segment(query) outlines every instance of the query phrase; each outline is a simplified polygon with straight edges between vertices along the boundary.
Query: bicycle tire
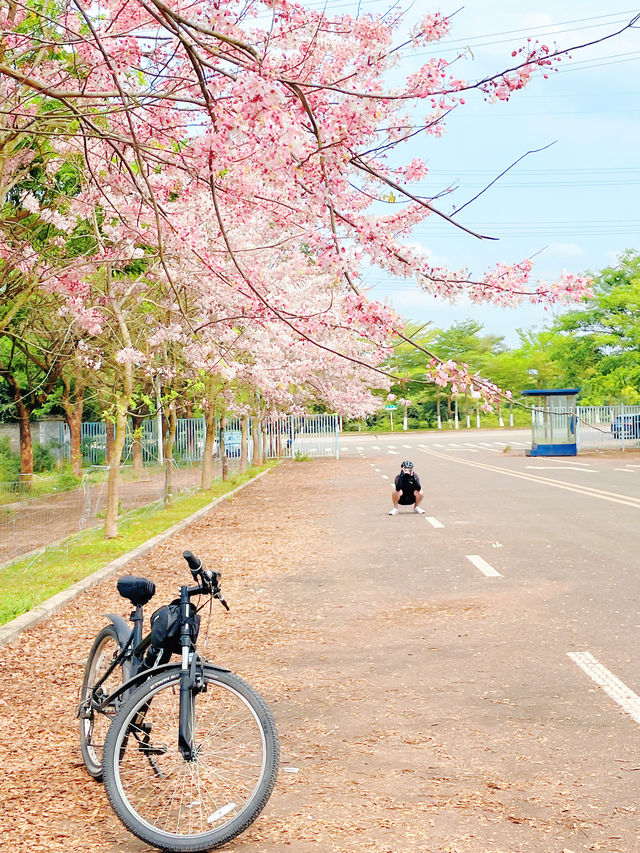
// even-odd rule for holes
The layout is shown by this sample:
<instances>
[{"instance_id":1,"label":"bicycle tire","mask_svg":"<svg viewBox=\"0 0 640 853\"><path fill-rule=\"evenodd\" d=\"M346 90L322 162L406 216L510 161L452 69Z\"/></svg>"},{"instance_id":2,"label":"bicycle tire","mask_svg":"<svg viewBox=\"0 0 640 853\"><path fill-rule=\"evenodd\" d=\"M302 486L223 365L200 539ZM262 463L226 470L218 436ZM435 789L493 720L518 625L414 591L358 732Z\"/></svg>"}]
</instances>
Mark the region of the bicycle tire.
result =
<instances>
[{"instance_id":1,"label":"bicycle tire","mask_svg":"<svg viewBox=\"0 0 640 853\"><path fill-rule=\"evenodd\" d=\"M88 773L97 781L102 781L103 775L102 768L104 746L108 729L117 709L113 709L103 713L91 711L89 717L80 717L80 740L82 757ZM102 676L120 649L117 633L113 625L107 625L97 635L87 659L80 698L81 703L87 699L90 689ZM123 682L123 672L121 667L117 667L105 682L104 695L116 689Z\"/></svg>"},{"instance_id":2,"label":"bicycle tire","mask_svg":"<svg viewBox=\"0 0 640 853\"><path fill-rule=\"evenodd\" d=\"M126 700L111 725L105 746L103 763L105 788L115 813L132 833L148 844L175 853L202 851L221 846L242 833L257 817L267 803L276 781L279 758L279 743L273 718L263 699L243 679L229 672L206 667L204 671L205 690L195 694L194 737L197 757L188 763L178 750L178 723L180 667L152 676Z\"/></svg>"}]
</instances>

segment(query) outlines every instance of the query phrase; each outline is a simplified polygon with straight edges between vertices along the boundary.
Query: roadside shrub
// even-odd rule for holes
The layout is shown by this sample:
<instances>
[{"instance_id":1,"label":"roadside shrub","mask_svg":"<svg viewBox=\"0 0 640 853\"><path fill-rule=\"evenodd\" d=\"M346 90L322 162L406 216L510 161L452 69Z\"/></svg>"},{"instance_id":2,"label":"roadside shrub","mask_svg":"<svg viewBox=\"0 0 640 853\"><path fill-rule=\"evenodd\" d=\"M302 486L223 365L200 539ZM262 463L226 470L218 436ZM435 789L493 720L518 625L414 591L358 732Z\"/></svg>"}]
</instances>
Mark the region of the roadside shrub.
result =
<instances>
[{"instance_id":1,"label":"roadside shrub","mask_svg":"<svg viewBox=\"0 0 640 853\"><path fill-rule=\"evenodd\" d=\"M54 487L56 491L66 491L78 487L81 483L81 479L72 473L70 466L67 464L61 468L55 480L55 485Z\"/></svg>"},{"instance_id":2,"label":"roadside shrub","mask_svg":"<svg viewBox=\"0 0 640 853\"><path fill-rule=\"evenodd\" d=\"M33 450L33 469L34 473L40 473L52 471L56 467L57 463L56 458L52 452L50 445L42 445L38 443L34 443Z\"/></svg>"},{"instance_id":3,"label":"roadside shrub","mask_svg":"<svg viewBox=\"0 0 640 853\"><path fill-rule=\"evenodd\" d=\"M13 483L19 481L20 460L18 455L12 452L8 437L0 437L0 482L9 483Z\"/></svg>"}]
</instances>

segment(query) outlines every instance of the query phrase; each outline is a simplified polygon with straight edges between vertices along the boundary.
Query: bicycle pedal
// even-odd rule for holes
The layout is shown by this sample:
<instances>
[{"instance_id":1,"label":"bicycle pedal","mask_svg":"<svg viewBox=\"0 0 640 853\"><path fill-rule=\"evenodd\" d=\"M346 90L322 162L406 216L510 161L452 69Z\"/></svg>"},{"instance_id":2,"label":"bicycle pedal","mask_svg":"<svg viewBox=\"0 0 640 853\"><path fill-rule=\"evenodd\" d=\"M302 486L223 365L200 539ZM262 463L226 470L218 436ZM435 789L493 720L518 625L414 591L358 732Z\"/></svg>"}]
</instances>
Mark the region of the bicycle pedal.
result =
<instances>
[{"instance_id":1,"label":"bicycle pedal","mask_svg":"<svg viewBox=\"0 0 640 853\"><path fill-rule=\"evenodd\" d=\"M149 745L145 744L141 744L139 747L140 751L146 756L157 755L164 755L168 750L167 746L156 747Z\"/></svg>"}]
</instances>

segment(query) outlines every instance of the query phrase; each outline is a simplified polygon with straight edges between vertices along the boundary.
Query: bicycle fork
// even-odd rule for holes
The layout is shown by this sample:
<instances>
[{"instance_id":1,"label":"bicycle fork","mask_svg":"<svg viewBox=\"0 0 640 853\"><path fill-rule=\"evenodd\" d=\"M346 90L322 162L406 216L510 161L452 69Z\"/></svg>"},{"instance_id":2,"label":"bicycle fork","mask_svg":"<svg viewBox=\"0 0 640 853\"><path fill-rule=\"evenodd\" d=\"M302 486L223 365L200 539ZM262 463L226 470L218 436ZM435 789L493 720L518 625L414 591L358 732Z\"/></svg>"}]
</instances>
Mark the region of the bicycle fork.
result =
<instances>
[{"instance_id":1,"label":"bicycle fork","mask_svg":"<svg viewBox=\"0 0 640 853\"><path fill-rule=\"evenodd\" d=\"M179 721L178 747L185 761L194 761L197 753L194 742L195 714L195 695L205 688L204 673L199 676L197 672L198 657L192 649L189 618L190 614L190 603L187 587L181 587L180 605L182 618L181 633L181 650L182 654L180 678Z\"/></svg>"}]
</instances>

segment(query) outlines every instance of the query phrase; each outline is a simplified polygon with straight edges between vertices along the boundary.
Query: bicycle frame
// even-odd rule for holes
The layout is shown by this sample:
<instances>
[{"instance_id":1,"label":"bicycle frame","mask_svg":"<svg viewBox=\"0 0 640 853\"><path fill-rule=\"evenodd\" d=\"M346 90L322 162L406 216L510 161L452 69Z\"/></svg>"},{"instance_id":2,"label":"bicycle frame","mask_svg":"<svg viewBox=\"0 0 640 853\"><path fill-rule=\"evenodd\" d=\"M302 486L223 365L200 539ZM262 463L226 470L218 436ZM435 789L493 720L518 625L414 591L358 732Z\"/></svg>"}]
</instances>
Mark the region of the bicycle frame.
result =
<instances>
[{"instance_id":1,"label":"bicycle frame","mask_svg":"<svg viewBox=\"0 0 640 853\"><path fill-rule=\"evenodd\" d=\"M171 649L158 641L156 658L151 654L153 631L143 637L143 607L153 595L155 588L147 579L132 579L141 582L142 588L135 584L123 585L122 595L136 606L130 617L134 628L130 629L124 618L116 614L107 614L115 631L119 648L118 652L98 681L92 685L89 692L78 706L77 717L90 720L94 714L116 712L124 699L151 675L161 671L179 672L179 709L178 748L185 761L193 761L197 758L194 743L195 695L206 689L205 667L212 666L197 654L195 644L196 637L192 636L191 597L206 594L219 599L226 610L230 609L219 591L219 573L204 570L201 561L188 551L184 551L184 556L198 585L193 587L181 586L179 602L181 662L179 666L168 662L167 655L171 657ZM145 721L146 711L151 704L139 710L135 724L130 730L157 773L152 755L159 754L150 744L150 728ZM122 685L105 696L102 690L105 683L118 666L122 672ZM218 667L211 667L222 672L230 672Z\"/></svg>"},{"instance_id":2,"label":"bicycle frame","mask_svg":"<svg viewBox=\"0 0 640 853\"><path fill-rule=\"evenodd\" d=\"M88 702L93 712L101 713L140 685L151 675L161 671L177 670L178 666L175 662L143 667L145 654L151 645L151 632L143 637L143 608L139 605L130 616L133 626L125 640L123 626L127 627L122 617L118 617L120 624L114 622L113 615L109 614L120 639L121 649L104 674L93 686ZM194 695L205 687L204 666L223 672L230 672L222 667L214 666L197 654L191 637L189 621L191 597L205 591L200 587L181 586L180 591L181 629L180 697L178 743L179 749L186 761L191 761L194 757L193 733L194 729ZM118 666L125 667L128 661L128 676L120 686L106 696L96 699L98 691ZM80 707L78 715L89 714L89 708Z\"/></svg>"},{"instance_id":3,"label":"bicycle frame","mask_svg":"<svg viewBox=\"0 0 640 853\"><path fill-rule=\"evenodd\" d=\"M108 614L116 629L121 645L120 652L111 663L102 677L92 687L90 702L94 711L101 712L117 698L128 691L135 681L135 686L142 681L138 677L141 672L144 656L151 643L151 632L143 638L143 608L138 606L131 615L131 620L134 624L125 641L122 640L122 623L126 625L122 617L118 617L121 624L115 624L112 614ZM118 666L122 666L123 670L127 676L120 688L97 702L95 697L100 688ZM146 668L143 672L145 676L155 668ZM134 647L130 652L130 646Z\"/></svg>"}]
</instances>

